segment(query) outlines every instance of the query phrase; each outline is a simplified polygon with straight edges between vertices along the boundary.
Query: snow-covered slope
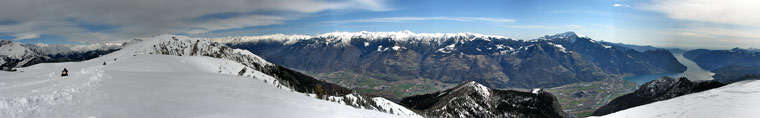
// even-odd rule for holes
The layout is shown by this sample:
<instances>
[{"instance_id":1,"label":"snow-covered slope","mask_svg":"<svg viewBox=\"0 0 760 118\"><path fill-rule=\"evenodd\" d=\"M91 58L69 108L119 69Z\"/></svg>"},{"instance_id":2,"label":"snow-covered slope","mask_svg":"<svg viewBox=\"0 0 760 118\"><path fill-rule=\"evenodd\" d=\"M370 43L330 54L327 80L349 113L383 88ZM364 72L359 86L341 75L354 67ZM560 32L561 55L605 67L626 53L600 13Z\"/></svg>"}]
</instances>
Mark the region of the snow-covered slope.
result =
<instances>
[{"instance_id":1,"label":"snow-covered slope","mask_svg":"<svg viewBox=\"0 0 760 118\"><path fill-rule=\"evenodd\" d=\"M0 72L0 116L5 117L158 117L351 117L397 117L390 114L375 111L360 109L314 98L304 94L273 86L260 80L231 75L227 73L238 73L237 70L227 69L217 70L219 65L229 68L243 68L243 65L233 61L207 57L186 57L159 55L145 55L125 58L116 61L99 59L78 63L63 63L41 64L25 68L20 68L21 72ZM247 75L266 80L274 78L260 72L255 71ZM59 77L60 71L64 67L71 71L69 77ZM101 65L104 60L109 65Z\"/></svg>"},{"instance_id":2,"label":"snow-covered slope","mask_svg":"<svg viewBox=\"0 0 760 118\"><path fill-rule=\"evenodd\" d=\"M722 87L696 93L690 94L663 101L656 102L628 109L603 116L603 118L755 118L760 115L760 101L757 100L760 98L760 81L756 80L750 80L733 83Z\"/></svg>"},{"instance_id":3,"label":"snow-covered slope","mask_svg":"<svg viewBox=\"0 0 760 118\"><path fill-rule=\"evenodd\" d=\"M29 117L84 117L90 116L143 117L304 117L310 116L323 117L420 117L413 112L382 98L370 98L357 93L345 94L341 96L334 96L349 90L336 85L332 85L275 65L245 50L234 49L212 42L204 40L172 35L162 35L142 40L135 40L119 51L90 60L77 62L41 64L24 68L19 68L19 72L5 72L0 75L0 94L0 116ZM67 68L71 73L69 77L59 77L62 68ZM282 89L277 91L271 91L271 89ZM320 89L309 88L315 86Z\"/></svg>"}]
</instances>

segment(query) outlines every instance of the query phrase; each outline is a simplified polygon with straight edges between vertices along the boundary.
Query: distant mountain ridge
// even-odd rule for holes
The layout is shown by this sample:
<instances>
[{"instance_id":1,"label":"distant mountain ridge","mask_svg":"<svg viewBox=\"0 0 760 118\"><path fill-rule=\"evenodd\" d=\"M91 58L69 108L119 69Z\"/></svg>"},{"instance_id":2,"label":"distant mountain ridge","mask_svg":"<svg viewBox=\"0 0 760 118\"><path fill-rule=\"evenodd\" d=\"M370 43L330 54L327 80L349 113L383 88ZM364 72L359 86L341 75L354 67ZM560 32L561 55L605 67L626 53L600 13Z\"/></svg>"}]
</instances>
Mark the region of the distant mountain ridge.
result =
<instances>
[{"instance_id":1,"label":"distant mountain ridge","mask_svg":"<svg viewBox=\"0 0 760 118\"><path fill-rule=\"evenodd\" d=\"M726 66L712 70L712 71L716 74L712 77L717 81L728 84L740 81L749 80L753 80L760 79L760 65L752 65L748 66L736 65L728 65L730 66Z\"/></svg>"},{"instance_id":2,"label":"distant mountain ridge","mask_svg":"<svg viewBox=\"0 0 760 118\"><path fill-rule=\"evenodd\" d=\"M684 53L684 57L685 57L695 62L700 67L708 70L712 70L720 68L726 66L734 65L749 66L756 65L760 65L760 51L756 51L756 49L748 49L734 48L729 50L716 50L700 49L688 51Z\"/></svg>"},{"instance_id":3,"label":"distant mountain ridge","mask_svg":"<svg viewBox=\"0 0 760 118\"><path fill-rule=\"evenodd\" d=\"M12 70L12 68L24 67L40 63L53 62L58 62L81 61L90 59L116 51L120 49L122 45L107 45L99 44L76 46L53 45L43 44L22 44L8 40L0 40L0 70Z\"/></svg>"},{"instance_id":4,"label":"distant mountain ridge","mask_svg":"<svg viewBox=\"0 0 760 118\"><path fill-rule=\"evenodd\" d=\"M235 48L246 49L277 64L311 73L322 74L350 71L351 74L368 76L386 81L395 81L417 79L421 78L446 83L459 83L472 80L489 87L504 88L518 87L523 88L552 87L577 82L601 80L619 74L645 74L675 72L681 72L685 70L685 66L681 65L667 50L657 50L642 52L605 45L573 32L568 32L555 35L542 37L535 40L519 40L498 36L494 36L471 33L415 33L408 31L399 32L334 32L315 36L293 35L268 35L260 36L216 38L211 40L224 43ZM331 81L336 78L326 78Z\"/></svg>"}]
</instances>

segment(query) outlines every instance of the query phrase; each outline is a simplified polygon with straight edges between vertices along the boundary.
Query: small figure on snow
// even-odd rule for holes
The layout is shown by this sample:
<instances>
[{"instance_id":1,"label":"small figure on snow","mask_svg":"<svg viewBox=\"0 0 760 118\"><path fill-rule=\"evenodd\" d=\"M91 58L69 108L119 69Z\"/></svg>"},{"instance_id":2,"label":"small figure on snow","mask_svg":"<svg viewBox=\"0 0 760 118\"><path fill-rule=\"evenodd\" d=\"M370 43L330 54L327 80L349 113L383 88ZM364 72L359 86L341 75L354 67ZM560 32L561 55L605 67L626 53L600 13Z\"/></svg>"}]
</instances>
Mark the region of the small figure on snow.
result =
<instances>
[{"instance_id":1,"label":"small figure on snow","mask_svg":"<svg viewBox=\"0 0 760 118\"><path fill-rule=\"evenodd\" d=\"M68 70L65 68L64 68L61 75L62 77L67 76L68 76Z\"/></svg>"},{"instance_id":2,"label":"small figure on snow","mask_svg":"<svg viewBox=\"0 0 760 118\"><path fill-rule=\"evenodd\" d=\"M103 65L106 65L106 62L104 62Z\"/></svg>"}]
</instances>

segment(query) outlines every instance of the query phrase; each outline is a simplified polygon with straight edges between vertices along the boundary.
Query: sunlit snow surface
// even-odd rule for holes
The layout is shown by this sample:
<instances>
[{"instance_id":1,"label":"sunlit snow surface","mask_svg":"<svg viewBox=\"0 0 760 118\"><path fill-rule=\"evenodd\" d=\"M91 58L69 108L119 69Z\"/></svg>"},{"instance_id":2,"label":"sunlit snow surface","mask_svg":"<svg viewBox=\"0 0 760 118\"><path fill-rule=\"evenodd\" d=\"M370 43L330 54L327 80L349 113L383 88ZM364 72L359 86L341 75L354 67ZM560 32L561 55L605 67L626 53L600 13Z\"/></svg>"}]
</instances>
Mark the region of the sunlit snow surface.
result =
<instances>
[{"instance_id":1,"label":"sunlit snow surface","mask_svg":"<svg viewBox=\"0 0 760 118\"><path fill-rule=\"evenodd\" d=\"M663 101L648 104L628 109L607 115L603 116L605 118L757 118L760 114L760 81L756 80L749 80L747 81L737 82L718 88L702 92L690 94Z\"/></svg>"},{"instance_id":2,"label":"sunlit snow surface","mask_svg":"<svg viewBox=\"0 0 760 118\"><path fill-rule=\"evenodd\" d=\"M6 118L23 117L102 117L106 118L117 117L222 117L226 118L243 117L350 117L398 117L391 114L356 108L310 97L302 93L292 92L288 89L279 88L262 80L273 78L256 71L249 75L257 78L249 77L235 76L243 66L237 62L208 57L201 57L154 55L131 55L115 61L111 58L99 58L87 61L78 62L41 64L19 69L20 72L0 72L0 117ZM60 77L60 72L64 67L69 70L70 76L66 77ZM108 65L102 65L104 61Z\"/></svg>"}]
</instances>

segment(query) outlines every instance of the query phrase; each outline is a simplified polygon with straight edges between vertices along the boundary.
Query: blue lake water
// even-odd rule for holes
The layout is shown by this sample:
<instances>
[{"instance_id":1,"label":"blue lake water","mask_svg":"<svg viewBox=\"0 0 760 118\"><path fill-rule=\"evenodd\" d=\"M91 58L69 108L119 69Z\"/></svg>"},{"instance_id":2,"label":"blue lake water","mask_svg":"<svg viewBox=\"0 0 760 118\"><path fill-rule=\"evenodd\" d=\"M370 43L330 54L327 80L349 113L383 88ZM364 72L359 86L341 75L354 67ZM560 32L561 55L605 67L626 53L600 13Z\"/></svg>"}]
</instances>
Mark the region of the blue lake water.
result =
<instances>
[{"instance_id":1,"label":"blue lake water","mask_svg":"<svg viewBox=\"0 0 760 118\"><path fill-rule=\"evenodd\" d=\"M700 67L694 62L686 58L684 58L682 53L674 53L675 58L682 64L686 66L687 70L681 73L670 73L652 74L640 75L636 75L625 77L623 79L628 80L637 83L638 85L660 78L664 76L677 77L686 77L690 80L694 81L705 80L712 80L713 73L707 70L705 70Z\"/></svg>"}]
</instances>

